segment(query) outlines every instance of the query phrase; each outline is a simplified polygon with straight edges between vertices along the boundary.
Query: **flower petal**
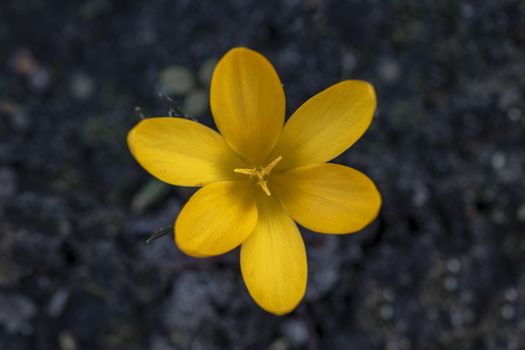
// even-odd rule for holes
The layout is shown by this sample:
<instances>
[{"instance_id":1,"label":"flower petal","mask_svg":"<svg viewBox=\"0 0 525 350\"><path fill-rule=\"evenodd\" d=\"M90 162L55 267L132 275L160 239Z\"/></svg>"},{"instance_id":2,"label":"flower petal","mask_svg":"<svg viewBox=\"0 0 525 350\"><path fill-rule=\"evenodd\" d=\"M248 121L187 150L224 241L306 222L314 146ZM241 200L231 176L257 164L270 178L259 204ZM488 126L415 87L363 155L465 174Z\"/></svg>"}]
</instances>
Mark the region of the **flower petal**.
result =
<instances>
[{"instance_id":1,"label":"flower petal","mask_svg":"<svg viewBox=\"0 0 525 350\"><path fill-rule=\"evenodd\" d=\"M345 151L361 137L370 124L376 107L376 99L374 88L368 82L353 80L338 83L312 97L301 106L290 118L285 125L278 143L268 159L273 159L279 155L283 156L283 160L278 164L277 168L283 170L310 164L316 164L329 161Z\"/></svg>"},{"instance_id":2,"label":"flower petal","mask_svg":"<svg viewBox=\"0 0 525 350\"><path fill-rule=\"evenodd\" d=\"M217 127L228 143L236 152L256 166L260 166L277 141L284 123L285 107L285 97L281 82L275 70L269 61L262 55L252 50L244 48L236 48L229 51L218 63L214 71L211 83L210 98L211 109Z\"/></svg>"},{"instance_id":3,"label":"flower petal","mask_svg":"<svg viewBox=\"0 0 525 350\"><path fill-rule=\"evenodd\" d=\"M373 182L364 174L352 168L336 164L317 164L293 169L287 172L274 174L270 181L271 188L279 198L289 215L301 225L315 232L341 234L359 231L374 220L377 216L381 205L381 196Z\"/></svg>"},{"instance_id":4,"label":"flower petal","mask_svg":"<svg viewBox=\"0 0 525 350\"><path fill-rule=\"evenodd\" d=\"M303 298L305 292L307 279L307 264L305 246L299 231L294 222L290 219L276 199L272 197L266 197L264 193L259 195L265 197L258 201L259 215L259 220L253 234L241 245L241 269L243 277L250 294L257 304L267 311L279 315L283 315L293 310Z\"/></svg>"},{"instance_id":5,"label":"flower petal","mask_svg":"<svg viewBox=\"0 0 525 350\"><path fill-rule=\"evenodd\" d=\"M199 123L181 118L161 117L142 120L129 132L127 140L132 154L142 167L154 176L163 181L174 185L185 186L200 186L212 182L239 178L232 170L244 162L228 146L217 132Z\"/></svg>"},{"instance_id":6,"label":"flower petal","mask_svg":"<svg viewBox=\"0 0 525 350\"><path fill-rule=\"evenodd\" d=\"M254 185L246 181L234 181L230 182L219 182L210 184L200 189L193 195L180 212L175 225L175 238L177 246L186 254L197 257L213 256L225 253L239 246L253 231L256 225L258 215L254 197Z\"/></svg>"}]
</instances>

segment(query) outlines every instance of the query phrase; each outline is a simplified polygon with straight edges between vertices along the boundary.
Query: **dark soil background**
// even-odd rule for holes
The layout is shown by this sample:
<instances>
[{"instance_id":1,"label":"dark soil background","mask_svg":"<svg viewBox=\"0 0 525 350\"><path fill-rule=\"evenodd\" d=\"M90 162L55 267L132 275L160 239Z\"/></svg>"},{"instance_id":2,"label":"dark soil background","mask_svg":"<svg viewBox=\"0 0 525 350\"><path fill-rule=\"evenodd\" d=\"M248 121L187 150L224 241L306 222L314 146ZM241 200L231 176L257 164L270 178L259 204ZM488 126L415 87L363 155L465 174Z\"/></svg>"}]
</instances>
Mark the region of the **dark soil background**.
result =
<instances>
[{"instance_id":1,"label":"dark soil background","mask_svg":"<svg viewBox=\"0 0 525 350\"><path fill-rule=\"evenodd\" d=\"M282 1L80 1L0 1L0 349L148 349L157 350L180 349L525 349L525 2L521 1L338 1L332 0ZM370 174L383 194L384 205L377 221L359 234L338 237L304 232L309 258L308 295L296 311L282 318L265 313L250 300L239 271L238 251L212 259L192 259L179 252L169 236L145 245L145 238L161 227L170 225L193 190L166 186L152 179L131 157L126 144L126 134L139 119L134 107L141 106L140 114L167 115L169 108L156 94L161 92L173 98L190 115L209 125L208 79L216 59L239 44L261 51L274 63L286 88L288 115L310 96L341 80L351 78L371 81L377 89L379 110L370 129L360 141L337 160Z\"/></svg>"}]
</instances>

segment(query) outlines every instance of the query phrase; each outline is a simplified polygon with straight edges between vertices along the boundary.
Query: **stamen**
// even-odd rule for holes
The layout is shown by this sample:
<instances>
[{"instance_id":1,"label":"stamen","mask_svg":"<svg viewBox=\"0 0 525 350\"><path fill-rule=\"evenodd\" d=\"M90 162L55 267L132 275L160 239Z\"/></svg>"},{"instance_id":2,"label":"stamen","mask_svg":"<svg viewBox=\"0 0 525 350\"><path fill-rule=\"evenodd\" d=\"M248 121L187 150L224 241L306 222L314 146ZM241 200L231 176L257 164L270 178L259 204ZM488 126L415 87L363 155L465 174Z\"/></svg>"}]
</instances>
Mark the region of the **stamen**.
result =
<instances>
[{"instance_id":1,"label":"stamen","mask_svg":"<svg viewBox=\"0 0 525 350\"><path fill-rule=\"evenodd\" d=\"M271 196L271 194L267 185L268 180L259 180L257 183L265 193L269 196Z\"/></svg>"},{"instance_id":2,"label":"stamen","mask_svg":"<svg viewBox=\"0 0 525 350\"><path fill-rule=\"evenodd\" d=\"M262 176L269 175L271 171L280 160L282 160L282 156L279 156L264 168L261 170L261 174Z\"/></svg>"},{"instance_id":3,"label":"stamen","mask_svg":"<svg viewBox=\"0 0 525 350\"><path fill-rule=\"evenodd\" d=\"M233 170L235 171L233 172L243 174L251 176L256 176L257 174L256 168L250 169L237 168Z\"/></svg>"},{"instance_id":4,"label":"stamen","mask_svg":"<svg viewBox=\"0 0 525 350\"><path fill-rule=\"evenodd\" d=\"M269 175L272 170L281 159L282 161L282 156L278 156L278 157L265 167L255 168L247 169L249 168L234 168L233 172L248 175L251 177L257 177L258 180L256 185L260 186L263 191L269 196L271 196L271 194L267 184L269 180L264 180L265 176Z\"/></svg>"}]
</instances>

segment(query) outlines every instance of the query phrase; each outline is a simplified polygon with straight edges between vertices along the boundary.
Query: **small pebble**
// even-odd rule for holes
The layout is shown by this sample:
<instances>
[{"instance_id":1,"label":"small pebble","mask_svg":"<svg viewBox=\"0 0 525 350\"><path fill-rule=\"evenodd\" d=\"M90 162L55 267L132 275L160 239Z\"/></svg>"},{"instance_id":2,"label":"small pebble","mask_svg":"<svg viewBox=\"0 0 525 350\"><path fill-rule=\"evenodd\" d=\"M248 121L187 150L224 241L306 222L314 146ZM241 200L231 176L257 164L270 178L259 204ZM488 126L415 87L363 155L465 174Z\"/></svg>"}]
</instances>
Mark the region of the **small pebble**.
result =
<instances>
[{"instance_id":1,"label":"small pebble","mask_svg":"<svg viewBox=\"0 0 525 350\"><path fill-rule=\"evenodd\" d=\"M150 345L149 349L154 350L173 350L173 348L168 339L162 336L158 335L153 335Z\"/></svg>"},{"instance_id":2,"label":"small pebble","mask_svg":"<svg viewBox=\"0 0 525 350\"><path fill-rule=\"evenodd\" d=\"M0 295L0 325L3 325L6 332L12 334L18 332L26 334L28 330L27 326L30 320L36 313L37 309L33 301L25 297L17 295Z\"/></svg>"},{"instance_id":3,"label":"small pebble","mask_svg":"<svg viewBox=\"0 0 525 350\"><path fill-rule=\"evenodd\" d=\"M452 273L457 273L460 271L461 265L458 259L453 258L453 259L448 260L446 265L448 270Z\"/></svg>"},{"instance_id":4,"label":"small pebble","mask_svg":"<svg viewBox=\"0 0 525 350\"><path fill-rule=\"evenodd\" d=\"M511 320L514 318L515 314L515 310L513 306L509 304L506 304L502 306L500 310L501 317L505 320Z\"/></svg>"},{"instance_id":5,"label":"small pebble","mask_svg":"<svg viewBox=\"0 0 525 350\"><path fill-rule=\"evenodd\" d=\"M396 82L399 78L401 74L401 68L399 64L395 61L391 59L383 59L379 64L378 71L379 69L379 74L383 80L388 83L392 83Z\"/></svg>"},{"instance_id":6,"label":"small pebble","mask_svg":"<svg viewBox=\"0 0 525 350\"><path fill-rule=\"evenodd\" d=\"M356 56L352 51L346 50L343 52L341 64L343 69L345 73L351 73L357 65L357 60Z\"/></svg>"},{"instance_id":7,"label":"small pebble","mask_svg":"<svg viewBox=\"0 0 525 350\"><path fill-rule=\"evenodd\" d=\"M467 304L473 302L474 298L474 294L470 290L466 290L461 293L461 300Z\"/></svg>"},{"instance_id":8,"label":"small pebble","mask_svg":"<svg viewBox=\"0 0 525 350\"><path fill-rule=\"evenodd\" d=\"M511 121L515 122L520 120L522 114L520 109L516 107L511 107L507 112L507 116Z\"/></svg>"},{"instance_id":9,"label":"small pebble","mask_svg":"<svg viewBox=\"0 0 525 350\"><path fill-rule=\"evenodd\" d=\"M91 96L94 89L94 85L92 79L87 75L83 73L78 73L73 75L70 85L72 95L77 99L82 101L86 100Z\"/></svg>"},{"instance_id":10,"label":"small pebble","mask_svg":"<svg viewBox=\"0 0 525 350\"><path fill-rule=\"evenodd\" d=\"M494 222L498 224L502 224L506 222L506 217L505 213L501 210L497 209L494 209L491 213L491 217Z\"/></svg>"},{"instance_id":11,"label":"small pebble","mask_svg":"<svg viewBox=\"0 0 525 350\"><path fill-rule=\"evenodd\" d=\"M394 310L391 305L386 304L384 305L382 305L380 309L380 314L383 320L390 320L393 318L394 314Z\"/></svg>"},{"instance_id":12,"label":"small pebble","mask_svg":"<svg viewBox=\"0 0 525 350\"><path fill-rule=\"evenodd\" d=\"M464 314L460 311L458 312L453 312L451 315L451 322L457 329L457 327L461 327L464 323Z\"/></svg>"},{"instance_id":13,"label":"small pebble","mask_svg":"<svg viewBox=\"0 0 525 350\"><path fill-rule=\"evenodd\" d=\"M408 339L404 338L397 338L399 339L394 339L389 341L386 345L386 350L409 350L410 348L410 342Z\"/></svg>"},{"instance_id":14,"label":"small pebble","mask_svg":"<svg viewBox=\"0 0 525 350\"><path fill-rule=\"evenodd\" d=\"M394 300L395 296L394 292L391 289L387 288L382 291L382 295L385 301L392 302Z\"/></svg>"},{"instance_id":15,"label":"small pebble","mask_svg":"<svg viewBox=\"0 0 525 350\"><path fill-rule=\"evenodd\" d=\"M284 334L295 346L299 346L305 344L308 339L308 328L306 322L300 319L292 319L284 324L282 330Z\"/></svg>"},{"instance_id":16,"label":"small pebble","mask_svg":"<svg viewBox=\"0 0 525 350\"><path fill-rule=\"evenodd\" d=\"M34 73L38 69L38 64L29 51L25 50L20 50L15 53L12 61L14 69L17 73L23 75L28 76Z\"/></svg>"},{"instance_id":17,"label":"small pebble","mask_svg":"<svg viewBox=\"0 0 525 350\"><path fill-rule=\"evenodd\" d=\"M515 105L521 101L521 93L519 87L515 85L509 85L507 86L503 86L499 91L500 94L498 104L501 109L506 110L512 106Z\"/></svg>"},{"instance_id":18,"label":"small pebble","mask_svg":"<svg viewBox=\"0 0 525 350\"><path fill-rule=\"evenodd\" d=\"M20 106L9 100L5 100L0 102L0 118L3 114L7 115L8 119L10 120L12 125L16 130L21 131L25 129L29 126L29 119L26 113L23 108L20 108Z\"/></svg>"},{"instance_id":19,"label":"small pebble","mask_svg":"<svg viewBox=\"0 0 525 350\"><path fill-rule=\"evenodd\" d=\"M517 289L513 288L508 288L505 292L504 296L507 301L512 302L516 301L518 297L518 293Z\"/></svg>"},{"instance_id":20,"label":"small pebble","mask_svg":"<svg viewBox=\"0 0 525 350\"><path fill-rule=\"evenodd\" d=\"M190 92L186 97L183 104L182 109L184 113L188 116L193 117L197 117L203 115L207 111L209 98L207 92L201 89L197 89Z\"/></svg>"},{"instance_id":21,"label":"small pebble","mask_svg":"<svg viewBox=\"0 0 525 350\"><path fill-rule=\"evenodd\" d=\"M45 90L49 85L51 81L51 76L48 70L42 67L40 67L30 76L29 80L31 85L35 90L40 91Z\"/></svg>"},{"instance_id":22,"label":"small pebble","mask_svg":"<svg viewBox=\"0 0 525 350\"><path fill-rule=\"evenodd\" d=\"M67 302L69 298L69 292L66 290L60 290L55 293L54 293L49 302L48 307L48 314L52 317L57 317L61 315Z\"/></svg>"},{"instance_id":23,"label":"small pebble","mask_svg":"<svg viewBox=\"0 0 525 350\"><path fill-rule=\"evenodd\" d=\"M457 290L459 284L458 279L452 276L448 276L445 278L444 285L445 289L450 292Z\"/></svg>"},{"instance_id":24,"label":"small pebble","mask_svg":"<svg viewBox=\"0 0 525 350\"><path fill-rule=\"evenodd\" d=\"M77 348L77 342L73 334L69 331L64 331L59 334L58 341L61 350L76 350Z\"/></svg>"},{"instance_id":25,"label":"small pebble","mask_svg":"<svg viewBox=\"0 0 525 350\"><path fill-rule=\"evenodd\" d=\"M494 169L501 169L505 166L506 160L506 158L504 154L500 153L495 153L492 157L491 162Z\"/></svg>"},{"instance_id":26,"label":"small pebble","mask_svg":"<svg viewBox=\"0 0 525 350\"><path fill-rule=\"evenodd\" d=\"M268 350L285 350L290 349L290 345L286 339L282 337L280 337L273 341L267 349Z\"/></svg>"},{"instance_id":27,"label":"small pebble","mask_svg":"<svg viewBox=\"0 0 525 350\"><path fill-rule=\"evenodd\" d=\"M461 14L466 18L470 18L474 16L475 14L475 10L474 6L464 3L461 6Z\"/></svg>"}]
</instances>

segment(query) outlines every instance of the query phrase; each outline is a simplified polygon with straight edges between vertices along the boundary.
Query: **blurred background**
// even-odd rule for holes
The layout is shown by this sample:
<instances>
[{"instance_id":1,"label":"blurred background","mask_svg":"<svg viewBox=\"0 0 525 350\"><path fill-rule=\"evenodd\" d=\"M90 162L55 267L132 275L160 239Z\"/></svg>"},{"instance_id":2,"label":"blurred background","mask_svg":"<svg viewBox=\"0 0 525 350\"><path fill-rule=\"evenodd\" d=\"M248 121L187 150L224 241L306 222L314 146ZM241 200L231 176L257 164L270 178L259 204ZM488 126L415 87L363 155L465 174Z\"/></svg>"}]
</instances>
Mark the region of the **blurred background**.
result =
<instances>
[{"instance_id":1,"label":"blurred background","mask_svg":"<svg viewBox=\"0 0 525 350\"><path fill-rule=\"evenodd\" d=\"M266 349L270 350L303 349L525 349L525 1L366 1L362 0L228 1L79 1L0 1L0 350L47 349ZM252 302L242 282L237 251L212 259L192 259L179 252L169 235L146 245L144 239L161 227L171 225L193 189L169 187L154 180L132 158L126 146L126 133L139 121L138 115L167 115L169 108L156 94L168 95L195 120L211 125L208 97L210 76L216 61L230 48L243 45L260 51L273 62L286 88L288 115L314 94L346 78L370 80L378 93L378 111L370 129L353 148L335 160L364 171L377 183L385 201L379 219L359 234L335 237L303 231L308 249L309 275L307 296L296 311L282 318L267 314Z\"/></svg>"}]
</instances>

